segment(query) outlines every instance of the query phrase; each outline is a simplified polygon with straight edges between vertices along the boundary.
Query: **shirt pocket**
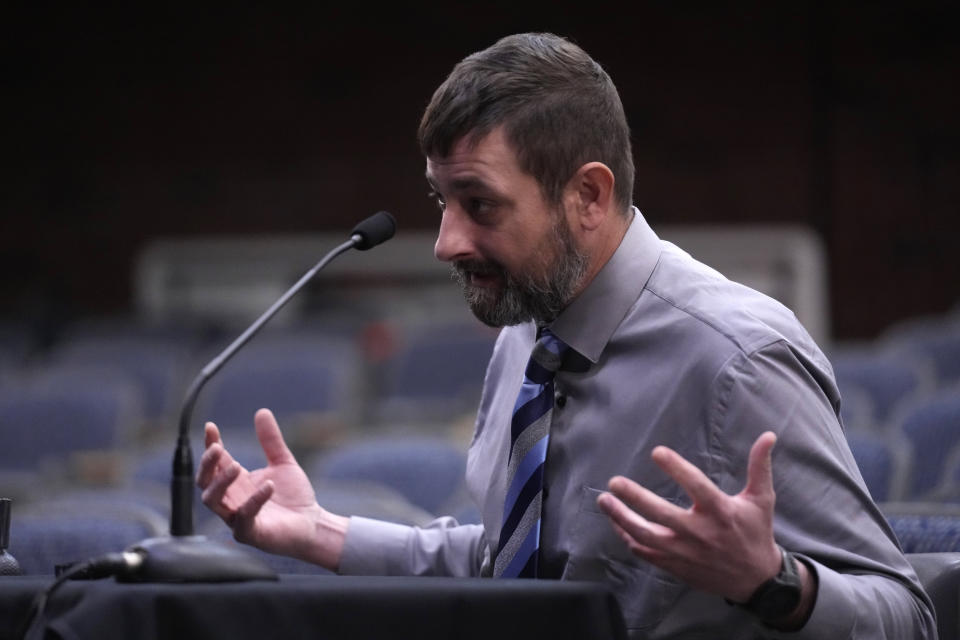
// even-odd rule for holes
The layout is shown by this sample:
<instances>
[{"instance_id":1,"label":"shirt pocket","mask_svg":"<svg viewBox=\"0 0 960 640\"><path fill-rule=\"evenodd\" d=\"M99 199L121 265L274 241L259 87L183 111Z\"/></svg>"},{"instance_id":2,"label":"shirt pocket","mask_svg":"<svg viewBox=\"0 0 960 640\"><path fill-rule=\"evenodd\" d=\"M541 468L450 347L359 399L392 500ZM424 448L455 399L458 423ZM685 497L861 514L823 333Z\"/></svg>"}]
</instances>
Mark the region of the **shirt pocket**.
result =
<instances>
[{"instance_id":1,"label":"shirt pocket","mask_svg":"<svg viewBox=\"0 0 960 640\"><path fill-rule=\"evenodd\" d=\"M562 578L572 580L585 580L604 583L609 587L619 603L627 628L632 630L647 629L658 624L677 601L686 586L671 575L632 554L615 533L608 518L597 505L597 497L604 491L585 485L581 488L579 508L571 532L568 562Z\"/></svg>"}]
</instances>

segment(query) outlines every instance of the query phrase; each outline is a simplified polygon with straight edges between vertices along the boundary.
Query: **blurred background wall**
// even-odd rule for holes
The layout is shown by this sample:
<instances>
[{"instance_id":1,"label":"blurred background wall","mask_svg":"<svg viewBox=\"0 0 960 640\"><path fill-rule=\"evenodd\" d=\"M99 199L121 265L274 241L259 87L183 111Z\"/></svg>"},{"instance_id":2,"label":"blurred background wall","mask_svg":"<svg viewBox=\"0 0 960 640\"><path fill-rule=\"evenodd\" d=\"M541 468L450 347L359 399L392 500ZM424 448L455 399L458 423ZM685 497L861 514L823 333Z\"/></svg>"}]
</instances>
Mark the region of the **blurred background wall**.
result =
<instances>
[{"instance_id":1,"label":"blurred background wall","mask_svg":"<svg viewBox=\"0 0 960 640\"><path fill-rule=\"evenodd\" d=\"M293 9L151 5L97 10L69 2L5 9L2 29L3 165L0 175L0 312L52 327L83 315L122 312L132 304L134 262L147 245L158 238L253 237L274 233L311 234L342 230L378 209L391 210L404 230L435 230L438 214L429 201L414 130L432 92L457 60L511 32L550 30L577 41L607 68L621 91L633 132L637 172L635 201L653 225L790 223L809 227L823 243L827 259L832 334L839 339L869 339L907 316L945 311L960 299L958 216L960 205L960 43L955 2L751 2L635 2L622 5L556 2L412 3L313 3Z\"/></svg>"}]
</instances>

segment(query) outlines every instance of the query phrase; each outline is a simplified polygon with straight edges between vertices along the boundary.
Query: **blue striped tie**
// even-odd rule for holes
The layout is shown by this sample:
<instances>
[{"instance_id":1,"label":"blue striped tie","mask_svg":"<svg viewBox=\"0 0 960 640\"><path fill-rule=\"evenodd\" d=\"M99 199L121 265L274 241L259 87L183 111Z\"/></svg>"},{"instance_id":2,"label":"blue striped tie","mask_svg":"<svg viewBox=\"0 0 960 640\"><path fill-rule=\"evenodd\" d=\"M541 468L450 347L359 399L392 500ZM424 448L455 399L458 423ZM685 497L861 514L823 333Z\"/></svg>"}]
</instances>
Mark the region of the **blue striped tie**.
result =
<instances>
[{"instance_id":1,"label":"blue striped tie","mask_svg":"<svg viewBox=\"0 0 960 640\"><path fill-rule=\"evenodd\" d=\"M569 347L547 330L543 329L527 364L521 389L516 402L512 419L511 446L507 474L507 489L503 521L493 573L494 577L536 577L540 539L541 510L544 468L549 437L549 429L554 399L554 377Z\"/></svg>"}]
</instances>

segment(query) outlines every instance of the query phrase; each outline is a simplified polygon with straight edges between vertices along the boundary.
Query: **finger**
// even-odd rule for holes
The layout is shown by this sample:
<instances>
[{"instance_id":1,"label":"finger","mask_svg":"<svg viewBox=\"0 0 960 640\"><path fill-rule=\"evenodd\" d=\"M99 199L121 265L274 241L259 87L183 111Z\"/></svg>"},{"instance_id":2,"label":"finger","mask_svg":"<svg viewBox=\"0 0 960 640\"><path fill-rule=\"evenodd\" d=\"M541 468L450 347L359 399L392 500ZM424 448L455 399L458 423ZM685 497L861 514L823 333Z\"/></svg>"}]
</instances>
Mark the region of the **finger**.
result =
<instances>
[{"instance_id":1,"label":"finger","mask_svg":"<svg viewBox=\"0 0 960 640\"><path fill-rule=\"evenodd\" d=\"M268 480L257 488L244 504L237 509L234 517L235 527L236 531L242 535L248 533L252 526L253 522L260 510L273 494L275 486L273 482Z\"/></svg>"},{"instance_id":2,"label":"finger","mask_svg":"<svg viewBox=\"0 0 960 640\"><path fill-rule=\"evenodd\" d=\"M755 496L768 496L773 494L772 457L772 451L778 437L773 432L767 431L760 435L752 446L750 451L747 471L748 477L744 493Z\"/></svg>"},{"instance_id":3,"label":"finger","mask_svg":"<svg viewBox=\"0 0 960 640\"><path fill-rule=\"evenodd\" d=\"M648 519L631 509L613 494L606 493L599 496L597 502L603 512L607 514L613 523L625 531L631 539L644 546L651 547L660 547L675 536L670 528Z\"/></svg>"},{"instance_id":4,"label":"finger","mask_svg":"<svg viewBox=\"0 0 960 640\"><path fill-rule=\"evenodd\" d=\"M202 490L210 483L214 476L224 465L224 461L229 464L229 455L221 444L215 442L208 447L204 452L201 457L196 475L195 482Z\"/></svg>"},{"instance_id":5,"label":"finger","mask_svg":"<svg viewBox=\"0 0 960 640\"><path fill-rule=\"evenodd\" d=\"M611 520L611 525L616 534L632 553L640 557L649 561L653 561L662 555L654 549L639 543L631 534L624 529L616 522Z\"/></svg>"},{"instance_id":6,"label":"finger","mask_svg":"<svg viewBox=\"0 0 960 640\"><path fill-rule=\"evenodd\" d=\"M620 476L616 476L609 481L608 486L613 496L615 496L631 509L647 519L673 529L680 529L684 527L683 520L687 513L685 509L671 503L630 479Z\"/></svg>"},{"instance_id":7,"label":"finger","mask_svg":"<svg viewBox=\"0 0 960 640\"><path fill-rule=\"evenodd\" d=\"M238 477L242 469L240 463L233 462L216 475L206 488L201 492L201 500L206 506L222 517L229 511L230 507L224 500L227 490Z\"/></svg>"},{"instance_id":8,"label":"finger","mask_svg":"<svg viewBox=\"0 0 960 640\"><path fill-rule=\"evenodd\" d=\"M219 430L213 422L207 422L205 425L204 436L205 434L205 447L209 447L215 443L223 444Z\"/></svg>"},{"instance_id":9,"label":"finger","mask_svg":"<svg viewBox=\"0 0 960 640\"><path fill-rule=\"evenodd\" d=\"M270 465L291 463L296 464L296 460L284 441L280 428L272 412L268 409L261 409L256 412L254 420L256 433L267 460Z\"/></svg>"},{"instance_id":10,"label":"finger","mask_svg":"<svg viewBox=\"0 0 960 640\"><path fill-rule=\"evenodd\" d=\"M693 501L695 505L703 507L712 505L727 497L701 470L668 447L658 446L653 450L651 457L665 472L679 484Z\"/></svg>"}]
</instances>

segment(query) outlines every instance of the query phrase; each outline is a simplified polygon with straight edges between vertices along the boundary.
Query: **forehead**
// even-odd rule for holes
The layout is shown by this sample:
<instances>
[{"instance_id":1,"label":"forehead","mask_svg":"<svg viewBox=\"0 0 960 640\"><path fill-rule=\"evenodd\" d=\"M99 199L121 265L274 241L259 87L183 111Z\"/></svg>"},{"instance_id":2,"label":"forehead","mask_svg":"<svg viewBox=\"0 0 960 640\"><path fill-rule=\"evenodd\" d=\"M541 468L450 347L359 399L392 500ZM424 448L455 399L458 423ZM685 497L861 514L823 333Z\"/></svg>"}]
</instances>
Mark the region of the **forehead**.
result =
<instances>
[{"instance_id":1,"label":"forehead","mask_svg":"<svg viewBox=\"0 0 960 640\"><path fill-rule=\"evenodd\" d=\"M468 135L457 140L452 146L449 153L442 157L433 155L427 157L426 177L432 182L474 180L497 182L502 179L514 177L524 173L520 167L517 155L507 138L502 127L498 127L482 137Z\"/></svg>"}]
</instances>

